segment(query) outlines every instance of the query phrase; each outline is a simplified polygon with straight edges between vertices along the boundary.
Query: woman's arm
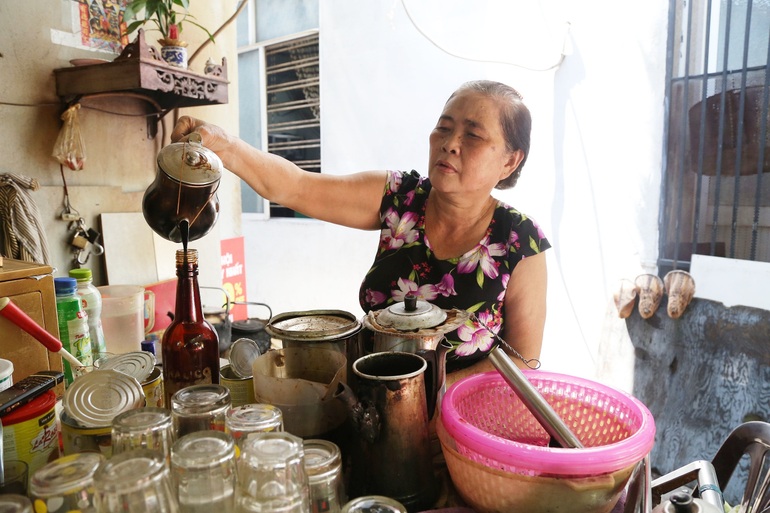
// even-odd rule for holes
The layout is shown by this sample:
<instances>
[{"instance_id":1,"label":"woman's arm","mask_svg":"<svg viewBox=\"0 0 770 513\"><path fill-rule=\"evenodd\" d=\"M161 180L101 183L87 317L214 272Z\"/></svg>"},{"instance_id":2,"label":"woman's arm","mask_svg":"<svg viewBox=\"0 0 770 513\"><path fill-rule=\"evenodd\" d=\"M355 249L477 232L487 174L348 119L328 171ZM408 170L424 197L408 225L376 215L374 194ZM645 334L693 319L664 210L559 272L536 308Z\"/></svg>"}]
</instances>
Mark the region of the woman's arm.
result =
<instances>
[{"instance_id":1,"label":"woman's arm","mask_svg":"<svg viewBox=\"0 0 770 513\"><path fill-rule=\"evenodd\" d=\"M386 171L372 171L340 176L304 171L291 162L277 155L258 150L240 139L229 134L221 128L187 116L181 116L171 135L171 141L180 141L193 131L201 135L203 146L214 152L223 160L223 166L241 178L260 195L274 202L313 218L358 229L378 229L380 224L379 209L386 180Z\"/></svg>"},{"instance_id":2,"label":"woman's arm","mask_svg":"<svg viewBox=\"0 0 770 513\"><path fill-rule=\"evenodd\" d=\"M540 358L545 320L547 278L545 252L521 260L516 266L509 280L504 303L504 332L499 335L526 359ZM496 369L488 357L470 366L447 374L446 381L447 386L463 378L475 374ZM528 368L524 361L501 343L501 346L519 368Z\"/></svg>"},{"instance_id":3,"label":"woman's arm","mask_svg":"<svg viewBox=\"0 0 770 513\"><path fill-rule=\"evenodd\" d=\"M524 258L516 265L509 280L504 303L504 328L503 339L526 359L540 358L546 314L546 294L547 284L546 257L545 252L534 255ZM526 364L508 348L503 346L504 350L511 356L519 367L526 368Z\"/></svg>"}]
</instances>

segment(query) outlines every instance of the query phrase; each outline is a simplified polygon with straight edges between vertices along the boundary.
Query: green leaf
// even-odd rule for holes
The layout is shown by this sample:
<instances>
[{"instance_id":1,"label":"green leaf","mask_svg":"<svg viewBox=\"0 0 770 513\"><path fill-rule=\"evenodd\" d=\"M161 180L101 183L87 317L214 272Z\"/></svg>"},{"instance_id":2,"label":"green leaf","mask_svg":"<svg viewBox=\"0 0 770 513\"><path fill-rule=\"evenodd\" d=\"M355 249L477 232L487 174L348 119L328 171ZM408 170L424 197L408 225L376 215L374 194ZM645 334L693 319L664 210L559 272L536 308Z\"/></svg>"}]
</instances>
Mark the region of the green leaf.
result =
<instances>
[{"instance_id":1,"label":"green leaf","mask_svg":"<svg viewBox=\"0 0 770 513\"><path fill-rule=\"evenodd\" d=\"M484 279L484 275L480 263L477 267L476 278L477 283L481 289L482 288L483 288Z\"/></svg>"},{"instance_id":2,"label":"green leaf","mask_svg":"<svg viewBox=\"0 0 770 513\"><path fill-rule=\"evenodd\" d=\"M530 245L531 249L537 253L541 252L540 251L540 249L534 237L530 236Z\"/></svg>"},{"instance_id":3,"label":"green leaf","mask_svg":"<svg viewBox=\"0 0 770 513\"><path fill-rule=\"evenodd\" d=\"M471 307L466 309L468 312L473 313L474 313L480 309L484 304L484 302L483 301L476 304L471 306Z\"/></svg>"}]
</instances>

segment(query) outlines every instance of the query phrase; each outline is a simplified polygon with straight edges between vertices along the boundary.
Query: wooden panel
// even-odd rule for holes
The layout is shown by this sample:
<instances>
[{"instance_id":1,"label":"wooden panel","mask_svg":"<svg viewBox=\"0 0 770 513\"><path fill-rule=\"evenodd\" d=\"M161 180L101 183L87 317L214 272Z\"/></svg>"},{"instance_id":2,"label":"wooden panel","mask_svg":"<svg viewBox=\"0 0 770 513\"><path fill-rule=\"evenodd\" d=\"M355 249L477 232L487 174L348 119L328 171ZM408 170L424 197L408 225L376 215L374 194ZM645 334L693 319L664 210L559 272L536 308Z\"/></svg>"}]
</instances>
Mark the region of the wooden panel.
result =
<instances>
[{"instance_id":1,"label":"wooden panel","mask_svg":"<svg viewBox=\"0 0 770 513\"><path fill-rule=\"evenodd\" d=\"M0 297L7 297L23 311L47 331L59 338L52 267L10 259L3 259L3 266L0 270ZM36 371L51 369L62 370L61 358L56 353L51 353L39 342L5 318L0 316L0 357L12 361L14 365L13 381L17 382Z\"/></svg>"}]
</instances>

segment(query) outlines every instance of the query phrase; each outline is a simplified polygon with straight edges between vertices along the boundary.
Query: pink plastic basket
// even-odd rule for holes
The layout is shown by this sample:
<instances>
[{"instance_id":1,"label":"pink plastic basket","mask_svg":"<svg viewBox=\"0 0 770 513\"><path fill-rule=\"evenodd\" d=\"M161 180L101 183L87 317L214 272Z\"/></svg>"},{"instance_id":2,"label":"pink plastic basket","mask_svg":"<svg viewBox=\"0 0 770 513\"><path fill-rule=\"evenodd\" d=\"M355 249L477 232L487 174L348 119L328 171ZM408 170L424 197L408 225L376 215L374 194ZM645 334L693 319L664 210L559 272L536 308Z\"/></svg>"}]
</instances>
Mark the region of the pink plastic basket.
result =
<instances>
[{"instance_id":1,"label":"pink plastic basket","mask_svg":"<svg viewBox=\"0 0 770 513\"><path fill-rule=\"evenodd\" d=\"M608 474L634 465L650 452L654 441L655 425L651 413L640 401L628 394L586 379L551 372L524 370L525 375L581 441L585 448L571 449L548 447L549 436L501 375L495 371L470 376L455 383L442 399L441 418L445 431L455 444L457 452L471 460L491 468L529 476L575 477Z\"/></svg>"}]
</instances>

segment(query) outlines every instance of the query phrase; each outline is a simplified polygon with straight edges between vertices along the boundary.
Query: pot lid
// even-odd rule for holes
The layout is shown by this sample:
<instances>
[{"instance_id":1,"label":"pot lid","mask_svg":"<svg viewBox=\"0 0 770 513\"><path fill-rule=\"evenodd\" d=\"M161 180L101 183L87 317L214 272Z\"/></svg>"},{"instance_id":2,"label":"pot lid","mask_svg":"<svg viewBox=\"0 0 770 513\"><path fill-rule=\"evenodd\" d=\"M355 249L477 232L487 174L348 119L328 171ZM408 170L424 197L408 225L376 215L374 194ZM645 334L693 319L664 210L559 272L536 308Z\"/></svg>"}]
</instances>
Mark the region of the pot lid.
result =
<instances>
[{"instance_id":1,"label":"pot lid","mask_svg":"<svg viewBox=\"0 0 770 513\"><path fill-rule=\"evenodd\" d=\"M350 313L338 310L316 310L304 312L290 312L274 316L264 329L271 335L282 340L327 341L349 336L360 330L361 325L357 318Z\"/></svg>"},{"instance_id":2,"label":"pot lid","mask_svg":"<svg viewBox=\"0 0 770 513\"><path fill-rule=\"evenodd\" d=\"M446 311L428 302L417 299L415 295L405 295L404 301L392 305L379 313L377 321L380 326L405 331L436 327L445 321L447 317Z\"/></svg>"},{"instance_id":3,"label":"pot lid","mask_svg":"<svg viewBox=\"0 0 770 513\"><path fill-rule=\"evenodd\" d=\"M191 133L188 137L188 141L169 144L158 153L157 162L160 169L173 179L183 183L197 185L205 185L213 183L220 179L223 167L221 160L215 153L201 145L201 136L196 133Z\"/></svg>"}]
</instances>

